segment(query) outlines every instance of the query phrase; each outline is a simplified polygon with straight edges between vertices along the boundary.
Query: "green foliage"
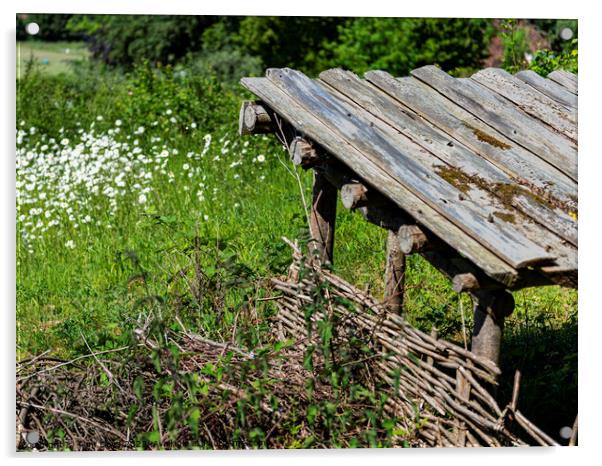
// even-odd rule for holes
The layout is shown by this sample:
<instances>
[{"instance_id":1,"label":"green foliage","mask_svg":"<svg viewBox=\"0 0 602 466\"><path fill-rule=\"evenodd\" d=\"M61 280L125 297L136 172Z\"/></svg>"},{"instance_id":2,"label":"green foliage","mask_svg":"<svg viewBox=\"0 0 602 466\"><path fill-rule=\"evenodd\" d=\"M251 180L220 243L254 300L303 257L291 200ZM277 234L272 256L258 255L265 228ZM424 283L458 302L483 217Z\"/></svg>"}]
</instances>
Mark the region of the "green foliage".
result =
<instances>
[{"instance_id":1,"label":"green foliage","mask_svg":"<svg viewBox=\"0 0 602 466\"><path fill-rule=\"evenodd\" d=\"M200 50L203 30L218 19L212 16L198 16L126 15L73 15L68 24L70 30L87 36L93 57L111 65L120 65L128 67L146 60L154 63L173 64L192 50Z\"/></svg>"},{"instance_id":2,"label":"green foliage","mask_svg":"<svg viewBox=\"0 0 602 466\"><path fill-rule=\"evenodd\" d=\"M479 67L481 62L486 56L487 45L492 32L490 21L477 19L394 18L355 18L338 27L339 34L337 39L326 44L325 51L321 55L323 66L340 66L358 73L371 69L383 69L397 76L406 75L410 70L428 64L436 64L448 72L458 73Z\"/></svg>"},{"instance_id":3,"label":"green foliage","mask_svg":"<svg viewBox=\"0 0 602 466\"><path fill-rule=\"evenodd\" d=\"M17 80L16 104L17 114L21 120L27 121L28 125L36 127L42 134L58 135L61 127L70 132L74 132L81 126L90 124L96 116L100 114L110 118L116 115L115 110L118 102L124 99L125 93L123 76L118 73L109 73L102 67L85 64L78 66L76 74L63 74L55 76L43 75L40 67L30 62L23 71L21 79Z\"/></svg>"},{"instance_id":4,"label":"green foliage","mask_svg":"<svg viewBox=\"0 0 602 466\"><path fill-rule=\"evenodd\" d=\"M560 52L556 52L546 49L538 50L534 55L529 67L532 70L545 77L551 72L555 70L562 69L574 73L578 73L578 39L573 39L570 43L570 48L567 48Z\"/></svg>"},{"instance_id":5,"label":"green foliage","mask_svg":"<svg viewBox=\"0 0 602 466\"><path fill-rule=\"evenodd\" d=\"M237 45L248 54L259 56L266 67L293 67L311 73L319 72L319 53L326 42L336 40L337 34L337 27L345 22L342 18L324 17L245 17L240 23L238 34L235 40Z\"/></svg>"},{"instance_id":6,"label":"green foliage","mask_svg":"<svg viewBox=\"0 0 602 466\"><path fill-rule=\"evenodd\" d=\"M38 24L40 28L39 32L35 37L36 40L49 41L70 41L81 40L82 36L80 33L71 31L66 27L73 15L69 14L45 14L37 13L35 14L18 14L16 18L17 24L16 26L17 40L25 40L34 38L26 32L25 28L28 23L34 22Z\"/></svg>"},{"instance_id":7,"label":"green foliage","mask_svg":"<svg viewBox=\"0 0 602 466\"><path fill-rule=\"evenodd\" d=\"M180 134L189 134L191 125L194 121L196 126L213 130L232 123L236 118L235 109L239 100L238 95L226 91L222 83L209 73L198 74L192 69L181 67L175 69L168 65L154 68L147 62L136 67L128 77L126 87L126 95L116 104L116 111L127 122L135 122L143 114L147 122L161 129L169 128L172 136L177 137L174 131L173 118L177 119L176 127ZM125 129L136 129L132 127Z\"/></svg>"},{"instance_id":8,"label":"green foliage","mask_svg":"<svg viewBox=\"0 0 602 466\"><path fill-rule=\"evenodd\" d=\"M527 64L526 58L526 54L529 50L525 28L519 26L518 22L514 19L508 19L501 22L501 35L502 44L504 48L504 52L502 60L502 67L511 73L514 73L522 69L526 68Z\"/></svg>"}]
</instances>

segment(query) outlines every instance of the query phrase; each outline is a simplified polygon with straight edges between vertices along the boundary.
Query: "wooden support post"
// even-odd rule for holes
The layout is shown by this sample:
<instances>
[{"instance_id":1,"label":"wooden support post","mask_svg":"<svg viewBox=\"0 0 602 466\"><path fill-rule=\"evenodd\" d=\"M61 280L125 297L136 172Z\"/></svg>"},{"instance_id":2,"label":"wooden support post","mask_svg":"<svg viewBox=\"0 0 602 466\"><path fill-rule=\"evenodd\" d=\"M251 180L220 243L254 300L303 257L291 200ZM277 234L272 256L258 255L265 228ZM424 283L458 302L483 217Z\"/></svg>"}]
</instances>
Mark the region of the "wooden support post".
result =
<instances>
[{"instance_id":1,"label":"wooden support post","mask_svg":"<svg viewBox=\"0 0 602 466\"><path fill-rule=\"evenodd\" d=\"M402 314L405 276L406 256L400 251L397 232L389 229L387 243L387 254L385 276L385 284L384 301L390 311L400 314Z\"/></svg>"},{"instance_id":2,"label":"wooden support post","mask_svg":"<svg viewBox=\"0 0 602 466\"><path fill-rule=\"evenodd\" d=\"M514 298L507 290L497 289L499 290L477 291L472 294L474 302L474 328L471 347L471 351L477 355L486 357L498 365L503 332L504 319L512 313L514 308Z\"/></svg>"},{"instance_id":3,"label":"wooden support post","mask_svg":"<svg viewBox=\"0 0 602 466\"><path fill-rule=\"evenodd\" d=\"M310 216L310 230L312 238L311 248L323 263L333 263L333 252L337 196L337 188L330 183L323 175L314 170L313 193L312 206Z\"/></svg>"}]
</instances>

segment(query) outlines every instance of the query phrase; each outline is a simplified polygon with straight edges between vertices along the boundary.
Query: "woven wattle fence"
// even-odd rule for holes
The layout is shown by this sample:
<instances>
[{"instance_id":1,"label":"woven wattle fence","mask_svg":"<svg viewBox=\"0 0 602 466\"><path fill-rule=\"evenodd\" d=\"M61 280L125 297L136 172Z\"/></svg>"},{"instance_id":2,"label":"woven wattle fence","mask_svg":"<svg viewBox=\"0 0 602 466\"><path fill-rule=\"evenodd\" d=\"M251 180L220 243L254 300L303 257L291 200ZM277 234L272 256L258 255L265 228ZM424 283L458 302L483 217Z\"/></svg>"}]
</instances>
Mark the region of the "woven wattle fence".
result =
<instances>
[{"instance_id":1,"label":"woven wattle fence","mask_svg":"<svg viewBox=\"0 0 602 466\"><path fill-rule=\"evenodd\" d=\"M310 343L320 337L311 329L321 321L336 321L336 338L364 337L377 357L372 357L365 363L373 378L390 388L387 403L388 413L397 417L399 430L410 434L423 446L520 446L535 445L550 446L558 444L526 418L517 408L520 377L516 374L512 400L502 409L493 396L500 370L493 362L475 355L463 347L437 338L435 328L430 335L420 331L408 323L399 315L388 311L386 306L304 256L298 246L285 239L293 249L293 260L287 280L272 279L274 286L283 294L276 302L279 309L277 324L282 335Z\"/></svg>"}]
</instances>

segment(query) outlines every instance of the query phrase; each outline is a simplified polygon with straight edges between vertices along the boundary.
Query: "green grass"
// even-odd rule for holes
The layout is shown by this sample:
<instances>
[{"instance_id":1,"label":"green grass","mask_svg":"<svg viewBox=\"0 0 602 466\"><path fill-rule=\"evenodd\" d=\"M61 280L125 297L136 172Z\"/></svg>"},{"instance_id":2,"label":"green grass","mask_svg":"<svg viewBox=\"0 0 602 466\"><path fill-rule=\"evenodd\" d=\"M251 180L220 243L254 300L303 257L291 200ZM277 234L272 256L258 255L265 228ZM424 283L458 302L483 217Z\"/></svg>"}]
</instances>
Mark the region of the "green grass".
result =
<instances>
[{"instance_id":1,"label":"green grass","mask_svg":"<svg viewBox=\"0 0 602 466\"><path fill-rule=\"evenodd\" d=\"M30 60L39 65L41 70L45 73L52 75L71 72L73 63L87 62L90 53L83 42L52 42L30 41L19 41L17 44L17 78L20 78L27 65Z\"/></svg>"},{"instance_id":2,"label":"green grass","mask_svg":"<svg viewBox=\"0 0 602 466\"><path fill-rule=\"evenodd\" d=\"M267 324L258 321L275 310L267 303L257 305L258 319L249 319L246 327L238 318L253 293L263 293L253 284L266 277L285 274L291 253L280 238L304 238L308 235L300 188L310 200L311 173L294 170L285 152L272 137L239 138L236 134L238 106L244 96L238 89L223 88L207 77L181 77L167 69L158 73L144 68L126 76L93 68L74 76L55 76L39 65L19 80L17 102L18 141L17 148L17 337L19 358L51 349L56 356L68 357L88 352L83 339L94 348L116 347L153 307L144 298L151 295L173 312L184 316L192 327L211 337L251 345L261 339ZM562 393L570 399L547 421L554 426L570 425L576 404L576 352L577 291L546 287L515 292L516 312L507 320L504 366L523 368L523 379ZM462 343L471 330L471 298L454 294L447 280L420 257L412 255L408 262L405 308L409 320L425 331L436 325L441 336ZM382 295L386 233L339 205L335 246L335 270L345 278L378 296ZM185 277L191 279L194 253L204 268L206 295L196 300ZM47 51L60 54L61 44L52 44ZM112 196L102 193L108 187L118 192ZM47 47L36 43L36 54ZM554 346L554 335L565 347ZM527 396L523 410L530 415ZM96 191L86 181L99 184ZM539 391L529 395L539 401Z\"/></svg>"}]
</instances>

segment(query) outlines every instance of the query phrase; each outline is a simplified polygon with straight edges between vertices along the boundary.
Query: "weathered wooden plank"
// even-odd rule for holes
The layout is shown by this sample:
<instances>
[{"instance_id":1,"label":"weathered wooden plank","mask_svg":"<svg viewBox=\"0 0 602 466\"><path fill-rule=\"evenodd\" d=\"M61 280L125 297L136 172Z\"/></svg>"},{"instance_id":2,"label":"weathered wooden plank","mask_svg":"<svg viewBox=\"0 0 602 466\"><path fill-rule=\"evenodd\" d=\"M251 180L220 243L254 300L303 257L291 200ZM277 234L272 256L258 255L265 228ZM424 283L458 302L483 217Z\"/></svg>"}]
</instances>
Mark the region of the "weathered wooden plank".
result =
<instances>
[{"instance_id":1,"label":"weathered wooden plank","mask_svg":"<svg viewBox=\"0 0 602 466\"><path fill-rule=\"evenodd\" d=\"M411 77L395 79L387 73L380 71L372 71L365 74L367 80L433 125L450 135L452 145L457 140L493 164L513 178L519 180L521 184L542 195L548 193L565 204L571 211L576 211L577 185L572 179L528 150L515 143L427 85Z\"/></svg>"},{"instance_id":2,"label":"weathered wooden plank","mask_svg":"<svg viewBox=\"0 0 602 466\"><path fill-rule=\"evenodd\" d=\"M312 114L306 111L287 93L265 78L243 78L240 84L261 98L281 116L309 137L319 142L325 149L334 154L345 153L346 164L363 179L370 180L373 186L378 186L381 192L406 210L419 224L423 225L461 254L476 264L488 275L503 284L510 287L517 281L518 273L512 267L453 224L449 223L443 216L420 200L417 196L407 189L390 173L365 157L362 153Z\"/></svg>"},{"instance_id":3,"label":"weathered wooden plank","mask_svg":"<svg viewBox=\"0 0 602 466\"><path fill-rule=\"evenodd\" d=\"M517 73L515 76L535 89L560 103L569 109L577 109L578 105L578 97L574 94L570 92L560 85L553 81L543 77L531 70L524 70Z\"/></svg>"},{"instance_id":4,"label":"weathered wooden plank","mask_svg":"<svg viewBox=\"0 0 602 466\"><path fill-rule=\"evenodd\" d=\"M479 71L471 76L472 79L513 102L526 113L540 120L573 141L577 141L577 115L575 111L570 111L552 99L532 89L520 80L504 70L497 68L488 68Z\"/></svg>"},{"instance_id":5,"label":"weathered wooden plank","mask_svg":"<svg viewBox=\"0 0 602 466\"><path fill-rule=\"evenodd\" d=\"M301 73L290 69L268 70L267 77L296 100L306 111L312 113L365 155L395 176L406 187L422 200L505 260L515 268L519 268L552 260L556 257L548 252L540 245L517 232L517 226L506 222L502 217L495 221L490 220L495 210L487 205L487 196L491 205L491 194L483 194L484 202L477 203L468 198L460 200L462 192L433 171L433 166L440 161L408 139L391 131L387 132L365 121L369 114L359 107L354 107L335 98L316 82L311 80Z\"/></svg>"},{"instance_id":6,"label":"weathered wooden plank","mask_svg":"<svg viewBox=\"0 0 602 466\"><path fill-rule=\"evenodd\" d=\"M434 66L426 66L410 72L413 76L429 85L448 98L496 129L514 142L523 146L551 164L576 181L577 177L577 153L575 144L552 130L542 123L529 116L495 93L484 91L482 87L468 78L454 78Z\"/></svg>"},{"instance_id":7,"label":"weathered wooden plank","mask_svg":"<svg viewBox=\"0 0 602 466\"><path fill-rule=\"evenodd\" d=\"M381 126L385 124L403 134L434 155L451 168L445 170L446 180L456 184L468 197L473 185L489 191L494 195L505 194L500 200L505 209L515 207L567 241L577 245L577 223L568 213L541 202L529 191L514 187L516 180L512 179L497 167L475 153L459 142L452 142L449 135L434 127L424 120L402 108L397 101L377 88L358 78L355 74L338 69L332 69L320 74L320 79L332 87L333 91L346 97L372 114L376 119L372 123ZM509 205L507 192L510 188L514 193Z\"/></svg>"},{"instance_id":8,"label":"weathered wooden plank","mask_svg":"<svg viewBox=\"0 0 602 466\"><path fill-rule=\"evenodd\" d=\"M578 79L576 75L572 73L568 72L564 70L557 70L548 74L547 78L559 84L565 88L574 95L578 95Z\"/></svg>"}]
</instances>

